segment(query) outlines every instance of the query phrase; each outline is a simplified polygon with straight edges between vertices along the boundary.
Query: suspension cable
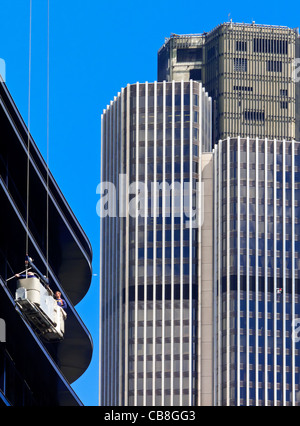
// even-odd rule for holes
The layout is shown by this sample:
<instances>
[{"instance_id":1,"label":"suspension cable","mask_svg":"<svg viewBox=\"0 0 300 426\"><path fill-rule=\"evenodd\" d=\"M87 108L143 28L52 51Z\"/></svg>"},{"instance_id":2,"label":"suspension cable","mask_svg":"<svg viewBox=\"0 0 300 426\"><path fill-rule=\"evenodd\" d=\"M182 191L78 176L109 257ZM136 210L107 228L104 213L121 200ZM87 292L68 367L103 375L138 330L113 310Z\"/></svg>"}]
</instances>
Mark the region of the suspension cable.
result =
<instances>
[{"instance_id":1,"label":"suspension cable","mask_svg":"<svg viewBox=\"0 0 300 426\"><path fill-rule=\"evenodd\" d=\"M32 0L30 0L30 9L29 32L29 66L28 89L28 135L27 158L27 179L26 199L27 197L26 204L26 255L28 255L29 249L29 203L30 181L30 129L31 107L31 68L32 46ZM26 275L27 277L27 272Z\"/></svg>"},{"instance_id":2,"label":"suspension cable","mask_svg":"<svg viewBox=\"0 0 300 426\"><path fill-rule=\"evenodd\" d=\"M46 275L49 279L49 144L49 133L50 128L49 124L50 108L50 0L48 0L47 9L47 176L46 215L46 257L47 271ZM26 210L26 257L29 253L29 224L30 192L30 136L31 108L31 73L32 51L32 0L30 0L30 10L29 33L29 68L28 91L28 124L27 163L27 167Z\"/></svg>"},{"instance_id":3,"label":"suspension cable","mask_svg":"<svg viewBox=\"0 0 300 426\"><path fill-rule=\"evenodd\" d=\"M46 275L49 279L49 155L50 123L50 119L49 121L50 115L50 0L48 0L47 19L47 191L46 214L46 253L47 271Z\"/></svg>"}]
</instances>

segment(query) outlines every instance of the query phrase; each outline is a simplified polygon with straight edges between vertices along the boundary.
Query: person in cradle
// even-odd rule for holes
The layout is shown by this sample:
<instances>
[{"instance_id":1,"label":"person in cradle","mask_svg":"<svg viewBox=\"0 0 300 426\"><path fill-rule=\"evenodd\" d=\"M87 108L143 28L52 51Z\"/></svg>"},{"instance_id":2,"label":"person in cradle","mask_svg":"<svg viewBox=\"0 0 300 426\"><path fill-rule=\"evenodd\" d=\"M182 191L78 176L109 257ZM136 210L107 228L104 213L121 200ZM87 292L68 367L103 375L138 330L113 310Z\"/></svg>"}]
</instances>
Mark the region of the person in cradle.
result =
<instances>
[{"instance_id":1,"label":"person in cradle","mask_svg":"<svg viewBox=\"0 0 300 426\"><path fill-rule=\"evenodd\" d=\"M56 299L58 306L59 306L64 309L67 309L67 304L61 297L61 292L57 291L56 290L54 297Z\"/></svg>"}]
</instances>

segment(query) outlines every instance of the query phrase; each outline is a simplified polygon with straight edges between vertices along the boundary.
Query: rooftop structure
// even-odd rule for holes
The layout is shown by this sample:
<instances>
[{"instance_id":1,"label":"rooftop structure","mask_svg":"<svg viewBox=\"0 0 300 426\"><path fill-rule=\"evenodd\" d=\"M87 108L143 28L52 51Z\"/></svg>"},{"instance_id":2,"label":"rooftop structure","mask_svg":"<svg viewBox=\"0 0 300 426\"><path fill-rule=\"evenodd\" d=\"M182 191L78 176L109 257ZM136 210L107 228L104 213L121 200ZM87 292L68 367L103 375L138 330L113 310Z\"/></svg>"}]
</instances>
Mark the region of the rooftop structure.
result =
<instances>
[{"instance_id":1,"label":"rooftop structure","mask_svg":"<svg viewBox=\"0 0 300 426\"><path fill-rule=\"evenodd\" d=\"M176 81L193 79L201 82L213 100L213 144L228 137L254 137L285 140L300 139L300 126L299 115L300 105L299 88L293 77L294 70L299 53L300 40L298 29L292 29L287 27L251 24L241 24L230 22L218 26L208 33L185 35L171 35L160 49L158 53L158 81Z\"/></svg>"}]
</instances>

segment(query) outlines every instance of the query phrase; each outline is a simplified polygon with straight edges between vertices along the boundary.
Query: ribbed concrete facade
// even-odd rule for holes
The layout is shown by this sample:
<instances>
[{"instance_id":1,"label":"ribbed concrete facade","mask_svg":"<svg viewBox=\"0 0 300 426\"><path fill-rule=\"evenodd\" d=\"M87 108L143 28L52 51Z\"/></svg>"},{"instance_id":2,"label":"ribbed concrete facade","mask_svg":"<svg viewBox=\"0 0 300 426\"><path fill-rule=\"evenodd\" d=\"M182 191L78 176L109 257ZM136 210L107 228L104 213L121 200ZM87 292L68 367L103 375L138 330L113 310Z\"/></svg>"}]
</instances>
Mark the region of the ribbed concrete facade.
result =
<instances>
[{"instance_id":1,"label":"ribbed concrete facade","mask_svg":"<svg viewBox=\"0 0 300 426\"><path fill-rule=\"evenodd\" d=\"M296 105L297 100L296 95L297 86L293 77L294 64L299 52L299 45L300 41L298 31L287 27L249 24L225 23L217 27L208 33L196 35L172 35L160 50L158 56L158 80L181 80L188 81L190 77L202 82L206 90L213 99L213 139L215 143L228 137L256 137L283 140L290 140L299 138L299 115Z\"/></svg>"},{"instance_id":2,"label":"ribbed concrete facade","mask_svg":"<svg viewBox=\"0 0 300 426\"><path fill-rule=\"evenodd\" d=\"M101 220L101 340L100 345L101 405L211 405L213 401L213 250L213 159L211 151L211 101L199 82L173 82L127 85L102 114L102 182L111 182L116 191L118 201L111 205L111 214ZM121 189L126 197L119 197Z\"/></svg>"},{"instance_id":3,"label":"ribbed concrete facade","mask_svg":"<svg viewBox=\"0 0 300 426\"><path fill-rule=\"evenodd\" d=\"M299 325L300 260L300 143L293 141L262 140L247 138L229 138L218 143L214 150L214 165L215 257L215 303L216 327L215 354L216 364L215 405L300 405L299 373L300 369L298 332L295 333L295 326Z\"/></svg>"},{"instance_id":4,"label":"ribbed concrete facade","mask_svg":"<svg viewBox=\"0 0 300 426\"><path fill-rule=\"evenodd\" d=\"M100 357L102 405L300 405L299 340L294 326L299 325L300 265L300 141L299 107L300 103L300 70L294 73L300 53L300 38L297 30L284 27L229 22L201 35L171 36L160 50L158 56L158 82L130 85L123 89L102 114L102 182L109 182L105 190L115 195L114 201L107 200L101 225L101 338Z\"/></svg>"}]
</instances>

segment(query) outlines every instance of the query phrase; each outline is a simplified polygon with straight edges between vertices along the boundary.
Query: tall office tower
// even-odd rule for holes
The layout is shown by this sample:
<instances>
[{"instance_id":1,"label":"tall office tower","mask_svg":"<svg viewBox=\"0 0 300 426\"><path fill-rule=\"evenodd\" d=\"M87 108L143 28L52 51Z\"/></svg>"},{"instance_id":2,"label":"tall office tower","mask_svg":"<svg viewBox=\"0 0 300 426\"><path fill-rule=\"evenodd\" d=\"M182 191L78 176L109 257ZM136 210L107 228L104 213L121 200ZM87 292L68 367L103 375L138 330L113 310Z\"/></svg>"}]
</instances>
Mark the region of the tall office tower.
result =
<instances>
[{"instance_id":1,"label":"tall office tower","mask_svg":"<svg viewBox=\"0 0 300 426\"><path fill-rule=\"evenodd\" d=\"M74 307L85 297L92 279L91 267L92 255L90 243L56 183L31 136L28 157L28 131L5 84L0 83L0 132L1 136L0 153L0 349L0 406L41 406L45 407L66 406L82 406L82 402L71 386L88 368L93 353L91 336ZM27 241L29 255L33 258L35 267L41 271L40 278L49 271L49 286L44 285L37 277L19 281L13 276L24 271ZM52 296L54 291L60 291L68 306L64 327L58 312L65 317ZM47 240L47 193L50 219L48 229L50 238ZM18 290L18 297L16 297L18 283L23 283ZM28 170L30 179L26 179Z\"/></svg>"},{"instance_id":2,"label":"tall office tower","mask_svg":"<svg viewBox=\"0 0 300 426\"><path fill-rule=\"evenodd\" d=\"M199 82L187 82L151 83L128 85L105 110L102 117L102 142L101 147L103 204L101 228L101 314L100 365L101 405L211 405L213 401L213 319L212 315L213 281L212 254L213 208L213 166L211 148L211 101ZM202 192L197 190L197 182L203 181ZM205 192L205 205L199 194Z\"/></svg>"},{"instance_id":3,"label":"tall office tower","mask_svg":"<svg viewBox=\"0 0 300 426\"><path fill-rule=\"evenodd\" d=\"M217 320L215 350L216 359L215 404L222 405L300 405L299 370L299 325L300 309L299 305L300 285L300 142L235 138L227 138L214 147L214 210L215 284L218 290L214 298Z\"/></svg>"},{"instance_id":4,"label":"tall office tower","mask_svg":"<svg viewBox=\"0 0 300 426\"><path fill-rule=\"evenodd\" d=\"M199 35L171 35L159 51L158 56L158 81L182 80L187 81L191 78L202 82L205 89L213 99L213 142L230 137L254 137L284 140L300 139L300 118L299 114L300 106L299 88L293 77L293 71L296 58L299 58L300 42L298 30L277 26L249 24L240 24L229 22L218 26L210 32Z\"/></svg>"},{"instance_id":5,"label":"tall office tower","mask_svg":"<svg viewBox=\"0 0 300 426\"><path fill-rule=\"evenodd\" d=\"M158 56L158 80L187 80L192 76L201 82L213 100L214 184L214 296L213 300L215 324L214 357L214 405L300 405L299 385L298 338L295 328L299 315L299 267L298 261L299 251L298 204L299 192L299 143L293 140L300 139L299 121L300 92L299 73L300 41L298 31L284 27L249 24L235 24L231 22L217 27L210 32L201 35L171 36L160 50Z\"/></svg>"}]
</instances>

